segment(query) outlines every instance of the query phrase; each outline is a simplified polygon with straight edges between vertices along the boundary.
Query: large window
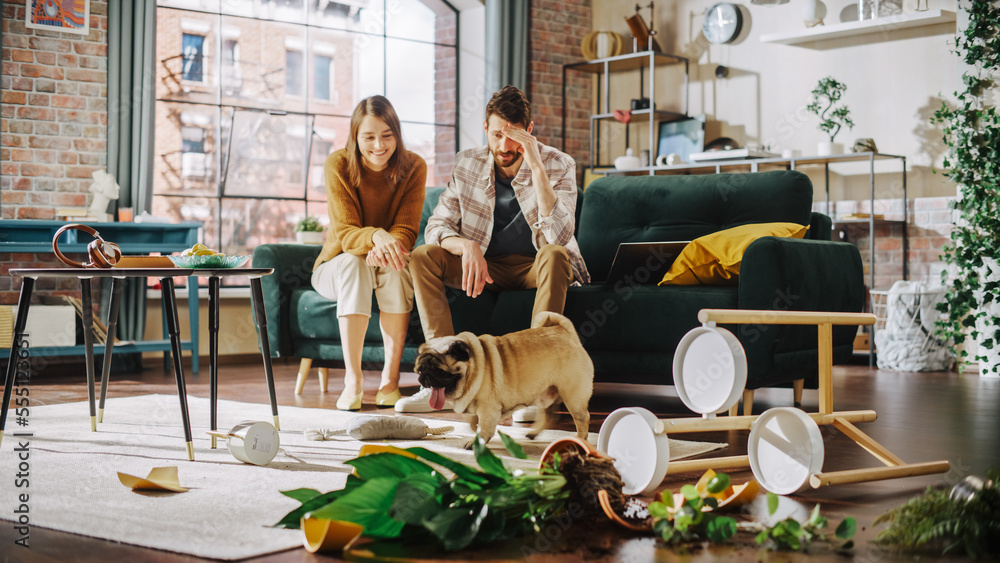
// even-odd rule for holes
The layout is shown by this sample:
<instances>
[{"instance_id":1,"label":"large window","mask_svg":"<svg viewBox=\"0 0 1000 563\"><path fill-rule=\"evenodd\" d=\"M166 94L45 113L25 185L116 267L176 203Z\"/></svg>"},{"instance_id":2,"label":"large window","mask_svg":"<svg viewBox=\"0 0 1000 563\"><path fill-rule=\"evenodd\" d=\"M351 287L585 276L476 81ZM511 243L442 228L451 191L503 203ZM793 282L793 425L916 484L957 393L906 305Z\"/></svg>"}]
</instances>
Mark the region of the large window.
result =
<instances>
[{"instance_id":1,"label":"large window","mask_svg":"<svg viewBox=\"0 0 1000 563\"><path fill-rule=\"evenodd\" d=\"M345 146L351 111L360 100L375 93L388 96L402 119L404 144L428 162L428 186L445 185L457 146L457 12L444 0L182 0L157 0L157 93L153 214L177 221L202 221L204 243L228 254L249 254L258 244L294 240L293 224L308 214L328 223L323 165L330 153Z\"/></svg>"}]
</instances>

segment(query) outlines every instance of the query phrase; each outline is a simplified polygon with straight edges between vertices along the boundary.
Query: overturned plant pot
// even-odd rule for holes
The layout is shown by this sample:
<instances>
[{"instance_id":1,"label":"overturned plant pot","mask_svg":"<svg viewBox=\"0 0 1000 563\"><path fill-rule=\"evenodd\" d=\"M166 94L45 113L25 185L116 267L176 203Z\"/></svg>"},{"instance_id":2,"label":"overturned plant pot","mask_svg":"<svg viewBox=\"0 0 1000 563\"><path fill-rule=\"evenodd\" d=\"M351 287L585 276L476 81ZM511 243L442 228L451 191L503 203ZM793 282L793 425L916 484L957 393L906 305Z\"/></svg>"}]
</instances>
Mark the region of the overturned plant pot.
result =
<instances>
[{"instance_id":1,"label":"overturned plant pot","mask_svg":"<svg viewBox=\"0 0 1000 563\"><path fill-rule=\"evenodd\" d=\"M570 505L576 504L581 507L584 515L602 518L605 513L601 503L606 503L619 510L624 510L626 501L622 492L623 484L620 474L614 466L614 460L589 443L576 437L569 437L554 441L545 449L541 457L540 468L548 467L560 473L566 478L567 488L570 492ZM600 500L601 495L605 497L605 501Z\"/></svg>"}]
</instances>

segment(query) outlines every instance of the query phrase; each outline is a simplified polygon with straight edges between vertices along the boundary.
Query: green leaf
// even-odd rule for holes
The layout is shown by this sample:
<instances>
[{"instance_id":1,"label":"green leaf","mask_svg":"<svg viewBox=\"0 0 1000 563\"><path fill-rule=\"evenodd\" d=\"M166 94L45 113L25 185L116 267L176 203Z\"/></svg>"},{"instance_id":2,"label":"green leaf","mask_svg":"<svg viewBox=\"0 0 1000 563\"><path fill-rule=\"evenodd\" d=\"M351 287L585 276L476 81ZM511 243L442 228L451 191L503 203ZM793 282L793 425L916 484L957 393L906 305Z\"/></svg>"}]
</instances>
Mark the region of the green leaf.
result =
<instances>
[{"instance_id":1,"label":"green leaf","mask_svg":"<svg viewBox=\"0 0 1000 563\"><path fill-rule=\"evenodd\" d=\"M681 487L680 491L684 498L689 501L694 500L700 499L701 495L697 488L692 485L687 484Z\"/></svg>"},{"instance_id":2,"label":"green leaf","mask_svg":"<svg viewBox=\"0 0 1000 563\"><path fill-rule=\"evenodd\" d=\"M346 461L345 464L354 467L359 478L365 480L382 477L390 477L401 478L414 473L430 474L435 472L434 468L418 460L398 454L389 452L384 452L359 457Z\"/></svg>"},{"instance_id":3,"label":"green leaf","mask_svg":"<svg viewBox=\"0 0 1000 563\"><path fill-rule=\"evenodd\" d=\"M773 516L778 508L779 502L779 496L771 492L767 492L767 499L768 515Z\"/></svg>"},{"instance_id":4,"label":"green leaf","mask_svg":"<svg viewBox=\"0 0 1000 563\"><path fill-rule=\"evenodd\" d=\"M710 541L717 543L722 543L727 541L735 535L737 528L736 521L730 517L711 515L714 516L708 521L706 526L707 536Z\"/></svg>"},{"instance_id":5,"label":"green leaf","mask_svg":"<svg viewBox=\"0 0 1000 563\"><path fill-rule=\"evenodd\" d=\"M480 529L482 523L489 511L489 507L484 502L477 505L449 508L439 513L425 522L424 526L440 540L445 550L452 551L466 547L473 541Z\"/></svg>"},{"instance_id":6,"label":"green leaf","mask_svg":"<svg viewBox=\"0 0 1000 563\"><path fill-rule=\"evenodd\" d=\"M663 538L664 541L669 542L672 540L674 534L674 530L671 524L668 520L658 520L654 522L653 530L654 534L658 535Z\"/></svg>"},{"instance_id":7,"label":"green leaf","mask_svg":"<svg viewBox=\"0 0 1000 563\"><path fill-rule=\"evenodd\" d=\"M661 497L662 501L666 506L670 508L674 508L674 502L673 493L668 489L661 492Z\"/></svg>"},{"instance_id":8,"label":"green leaf","mask_svg":"<svg viewBox=\"0 0 1000 563\"><path fill-rule=\"evenodd\" d=\"M462 479L482 485L494 484L499 482L491 476L432 451L422 447L412 447L405 450L416 455L425 460L443 467L447 469Z\"/></svg>"},{"instance_id":9,"label":"green leaf","mask_svg":"<svg viewBox=\"0 0 1000 563\"><path fill-rule=\"evenodd\" d=\"M664 519L668 518L669 513L666 506L663 502L655 501L647 505L647 510L652 518L656 519Z\"/></svg>"},{"instance_id":10,"label":"green leaf","mask_svg":"<svg viewBox=\"0 0 1000 563\"><path fill-rule=\"evenodd\" d=\"M840 539L848 539L852 537L856 531L857 525L854 517L846 517L838 526L835 532L835 536Z\"/></svg>"},{"instance_id":11,"label":"green leaf","mask_svg":"<svg viewBox=\"0 0 1000 563\"><path fill-rule=\"evenodd\" d=\"M364 535L372 538L389 539L398 537L405 523L391 518L388 513L393 504L394 498L400 479L392 477L377 477L365 481L360 485L323 507L313 511L308 516L325 519L350 521L364 526Z\"/></svg>"},{"instance_id":12,"label":"green leaf","mask_svg":"<svg viewBox=\"0 0 1000 563\"><path fill-rule=\"evenodd\" d=\"M818 524L821 518L820 511L820 504L817 503L811 513L809 519L807 523L814 526Z\"/></svg>"},{"instance_id":13,"label":"green leaf","mask_svg":"<svg viewBox=\"0 0 1000 563\"><path fill-rule=\"evenodd\" d=\"M299 529L301 518L306 514L312 511L327 505L354 488L360 485L363 482L353 475L349 475L343 489L332 491L313 497L305 502L298 508L289 512L277 523L273 526L278 528Z\"/></svg>"},{"instance_id":14,"label":"green leaf","mask_svg":"<svg viewBox=\"0 0 1000 563\"><path fill-rule=\"evenodd\" d=\"M528 459L528 457L521 446L509 436L502 432L497 432L499 435L505 448L511 455L518 459Z\"/></svg>"},{"instance_id":15,"label":"green leaf","mask_svg":"<svg viewBox=\"0 0 1000 563\"><path fill-rule=\"evenodd\" d=\"M487 473L505 480L511 478L511 475L501 460L487 447L477 432L473 442L473 448L477 462L483 470Z\"/></svg>"},{"instance_id":16,"label":"green leaf","mask_svg":"<svg viewBox=\"0 0 1000 563\"><path fill-rule=\"evenodd\" d=\"M408 476L399 483L389 512L389 516L408 524L421 525L425 519L429 519L442 509L437 499L439 495L438 490L442 482L433 475L415 473Z\"/></svg>"},{"instance_id":17,"label":"green leaf","mask_svg":"<svg viewBox=\"0 0 1000 563\"><path fill-rule=\"evenodd\" d=\"M301 503L304 503L322 494L317 490L304 488L294 489L296 490L281 491L282 494L291 498Z\"/></svg>"},{"instance_id":18,"label":"green leaf","mask_svg":"<svg viewBox=\"0 0 1000 563\"><path fill-rule=\"evenodd\" d=\"M729 476L724 473L717 473L709 482L707 485L707 491L712 494L717 494L725 492L730 487L731 481Z\"/></svg>"}]
</instances>

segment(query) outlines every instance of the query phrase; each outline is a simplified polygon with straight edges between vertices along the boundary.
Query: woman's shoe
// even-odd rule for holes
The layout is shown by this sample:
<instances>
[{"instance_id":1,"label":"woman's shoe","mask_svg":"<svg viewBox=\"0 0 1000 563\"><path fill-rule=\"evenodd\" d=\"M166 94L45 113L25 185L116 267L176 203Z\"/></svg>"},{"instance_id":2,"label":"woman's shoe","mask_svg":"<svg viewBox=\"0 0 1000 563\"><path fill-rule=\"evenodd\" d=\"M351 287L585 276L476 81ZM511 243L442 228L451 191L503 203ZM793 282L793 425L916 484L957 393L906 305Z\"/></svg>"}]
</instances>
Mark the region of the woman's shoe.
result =
<instances>
[{"instance_id":1,"label":"woman's shoe","mask_svg":"<svg viewBox=\"0 0 1000 563\"><path fill-rule=\"evenodd\" d=\"M363 391L354 396L350 395L346 389L337 400L337 409L345 411L356 411L361 408L363 395Z\"/></svg>"},{"instance_id":2,"label":"woman's shoe","mask_svg":"<svg viewBox=\"0 0 1000 563\"><path fill-rule=\"evenodd\" d=\"M401 397L401 394L398 388L391 393L384 393L380 390L377 392L375 402L377 407L393 407Z\"/></svg>"}]
</instances>

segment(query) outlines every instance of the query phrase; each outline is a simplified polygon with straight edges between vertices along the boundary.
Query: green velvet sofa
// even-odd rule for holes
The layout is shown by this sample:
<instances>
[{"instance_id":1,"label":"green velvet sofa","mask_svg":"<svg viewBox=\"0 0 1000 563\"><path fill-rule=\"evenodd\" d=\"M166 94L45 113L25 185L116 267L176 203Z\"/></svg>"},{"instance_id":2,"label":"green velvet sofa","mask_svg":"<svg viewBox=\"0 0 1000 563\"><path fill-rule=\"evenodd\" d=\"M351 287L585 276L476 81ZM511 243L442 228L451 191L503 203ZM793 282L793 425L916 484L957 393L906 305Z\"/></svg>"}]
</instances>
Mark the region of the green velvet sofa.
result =
<instances>
[{"instance_id":1,"label":"green velvet sofa","mask_svg":"<svg viewBox=\"0 0 1000 563\"><path fill-rule=\"evenodd\" d=\"M831 221L827 216L812 212L812 184L804 174L792 170L760 173L683 176L611 176L594 181L578 199L577 239L593 279L604 279L620 241L688 240L746 223L789 222L811 225L805 239L765 237L755 241L745 251L738 286L722 286L590 285L569 288L565 313L573 322L594 362L597 380L647 384L671 384L673 353L684 333L699 325L696 313L705 308L861 312L865 293L861 257L854 245L830 241ZM253 253L253 267L274 268L276 273L263 278L270 348L274 356L334 360L342 359L335 304L322 298L310 286L311 267L320 247L291 244L260 245ZM815 327L763 325L728 326L742 342L748 357L748 389L784 385L803 379L815 386L817 359ZM528 327L534 290L487 291L474 300L455 290L448 290L456 331L502 334ZM834 362L840 363L851 357L856 327L834 327ZM366 337L364 361L382 362L381 339L376 322L371 322ZM422 338L418 317L414 309L403 362L412 362ZM442 189L430 188L424 204L423 222L428 217Z\"/></svg>"}]
</instances>

